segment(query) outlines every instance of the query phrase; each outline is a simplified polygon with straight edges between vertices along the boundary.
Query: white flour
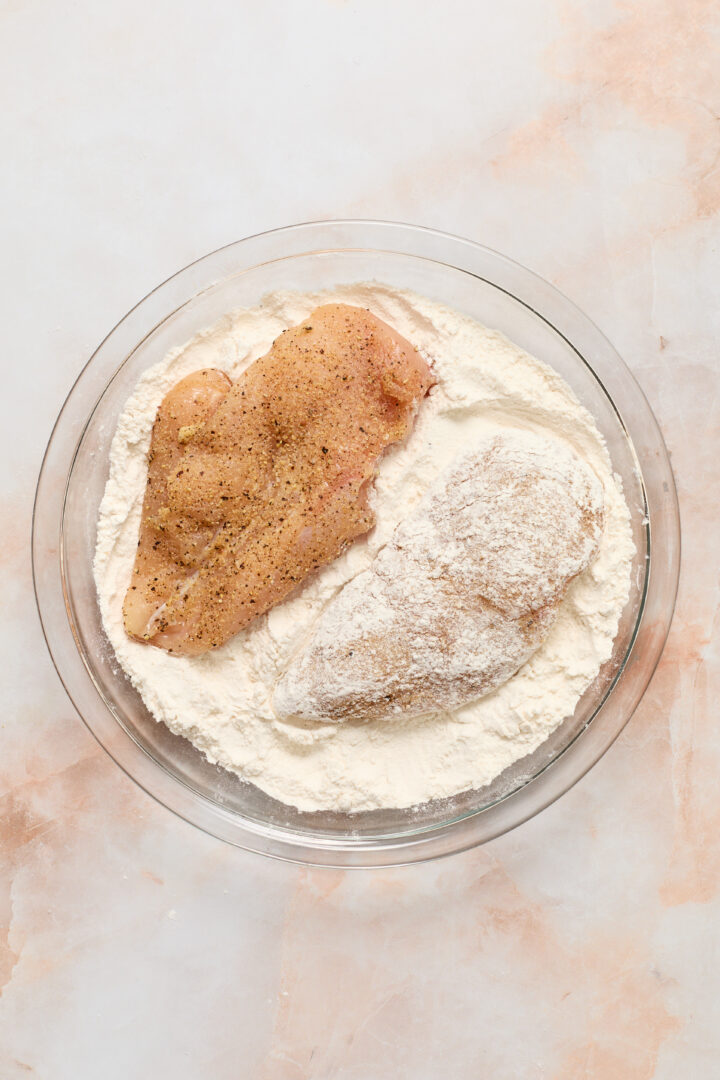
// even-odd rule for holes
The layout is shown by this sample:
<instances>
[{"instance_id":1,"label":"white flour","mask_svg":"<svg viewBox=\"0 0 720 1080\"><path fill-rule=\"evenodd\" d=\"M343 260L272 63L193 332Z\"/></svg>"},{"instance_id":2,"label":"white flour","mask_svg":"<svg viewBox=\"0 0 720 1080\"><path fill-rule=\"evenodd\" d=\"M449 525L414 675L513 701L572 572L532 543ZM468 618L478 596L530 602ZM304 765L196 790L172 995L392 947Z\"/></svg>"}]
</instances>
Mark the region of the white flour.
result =
<instances>
[{"instance_id":1,"label":"white flour","mask_svg":"<svg viewBox=\"0 0 720 1080\"><path fill-rule=\"evenodd\" d=\"M451 310L415 294L373 284L342 287L320 295L274 293L254 310L235 312L143 374L122 415L111 448L110 473L99 515L95 573L104 625L118 659L155 717L189 739L207 756L281 800L303 809L363 810L408 806L485 785L512 763L537 748L570 713L609 655L628 593L633 552L629 514L602 439L592 419L557 373L500 335ZM371 308L429 356L438 380L407 442L390 450L382 460L373 498L377 527L287 600L219 650L197 657L175 657L127 638L122 623L122 604L134 561L145 485L150 434L157 407L172 384L200 367L218 367L234 378L267 349L280 331L304 319L315 306L330 299ZM512 679L484 698L456 710L412 719L374 720L365 724L289 725L276 720L270 703L275 685L299 643L337 590L366 568L442 468L481 437L510 427L533 429L565 439L593 469L604 486L605 526L597 559L572 585L547 640Z\"/></svg>"}]
</instances>

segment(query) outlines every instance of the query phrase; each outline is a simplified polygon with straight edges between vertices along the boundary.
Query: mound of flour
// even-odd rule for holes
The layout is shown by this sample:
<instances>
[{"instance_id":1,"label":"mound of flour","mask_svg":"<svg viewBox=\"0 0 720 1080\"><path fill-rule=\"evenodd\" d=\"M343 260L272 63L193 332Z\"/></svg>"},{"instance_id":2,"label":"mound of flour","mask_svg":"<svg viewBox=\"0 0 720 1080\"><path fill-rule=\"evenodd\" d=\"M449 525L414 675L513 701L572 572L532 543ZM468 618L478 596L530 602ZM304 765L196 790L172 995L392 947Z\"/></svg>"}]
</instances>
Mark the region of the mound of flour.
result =
<instances>
[{"instance_id":1,"label":"mound of flour","mask_svg":"<svg viewBox=\"0 0 720 1080\"><path fill-rule=\"evenodd\" d=\"M344 286L321 294L274 293L256 308L232 313L144 373L124 410L112 443L109 476L98 520L95 574L103 623L118 659L154 717L190 740L209 758L281 800L304 810L329 809L352 811L408 806L485 785L512 763L536 749L569 714L610 655L620 616L628 597L633 546L628 509L601 436L591 417L557 373L501 336L454 311L415 294L376 284ZM280 331L304 319L315 306L331 300L370 308L420 348L431 360L438 383L422 406L413 434L383 457L372 498L377 527L287 600L215 652L196 657L177 657L128 639L122 624L122 603L131 574L137 544L151 430L158 404L173 384L200 367L218 367L234 378L268 349ZM510 428L535 430L564 440L592 467L604 488L605 524L597 559L571 586L547 640L511 680L486 697L456 710L410 719L391 718L360 724L285 724L275 717L271 703L275 684L326 605L346 583L366 569L441 470L477 440Z\"/></svg>"}]
</instances>

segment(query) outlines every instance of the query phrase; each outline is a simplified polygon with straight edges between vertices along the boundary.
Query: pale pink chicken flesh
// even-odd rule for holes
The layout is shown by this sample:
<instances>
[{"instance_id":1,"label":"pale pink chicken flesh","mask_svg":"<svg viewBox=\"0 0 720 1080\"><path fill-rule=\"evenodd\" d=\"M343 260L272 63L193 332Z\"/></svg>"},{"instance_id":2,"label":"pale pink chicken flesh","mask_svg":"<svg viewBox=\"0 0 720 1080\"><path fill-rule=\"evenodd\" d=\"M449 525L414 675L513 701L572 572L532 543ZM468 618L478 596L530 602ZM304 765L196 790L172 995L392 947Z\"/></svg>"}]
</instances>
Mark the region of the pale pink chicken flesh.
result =
<instances>
[{"instance_id":1,"label":"pale pink chicken flesh","mask_svg":"<svg viewBox=\"0 0 720 1080\"><path fill-rule=\"evenodd\" d=\"M408 433L419 403L434 381L427 364L414 347L368 310L335 303L316 309L303 324L283 332L266 355L254 362L234 384L220 371L209 369L193 373L174 386L161 403L153 429L139 543L131 582L123 606L127 634L176 654L198 654L217 647L283 599L313 571L335 559L351 541L371 528L374 522L367 493L381 453Z\"/></svg>"}]
</instances>

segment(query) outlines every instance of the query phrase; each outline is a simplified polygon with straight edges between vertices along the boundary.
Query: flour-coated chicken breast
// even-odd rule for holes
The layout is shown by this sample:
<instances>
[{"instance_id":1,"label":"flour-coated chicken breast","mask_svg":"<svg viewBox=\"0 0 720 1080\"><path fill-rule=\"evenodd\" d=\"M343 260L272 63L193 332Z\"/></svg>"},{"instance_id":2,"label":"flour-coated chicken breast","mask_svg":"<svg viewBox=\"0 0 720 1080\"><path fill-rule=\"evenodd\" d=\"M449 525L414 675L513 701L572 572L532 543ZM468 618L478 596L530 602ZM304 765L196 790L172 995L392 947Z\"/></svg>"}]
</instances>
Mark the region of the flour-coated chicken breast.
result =
<instances>
[{"instance_id":1,"label":"flour-coated chicken breast","mask_svg":"<svg viewBox=\"0 0 720 1080\"><path fill-rule=\"evenodd\" d=\"M530 432L510 431L485 440L444 472L368 568L346 585L322 612L304 648L293 659L276 687L273 704L279 718L329 722L374 720L456 708L490 692L511 677L528 660L548 634L571 581L589 565L597 552L603 526L603 487L594 472L563 441Z\"/></svg>"}]
</instances>

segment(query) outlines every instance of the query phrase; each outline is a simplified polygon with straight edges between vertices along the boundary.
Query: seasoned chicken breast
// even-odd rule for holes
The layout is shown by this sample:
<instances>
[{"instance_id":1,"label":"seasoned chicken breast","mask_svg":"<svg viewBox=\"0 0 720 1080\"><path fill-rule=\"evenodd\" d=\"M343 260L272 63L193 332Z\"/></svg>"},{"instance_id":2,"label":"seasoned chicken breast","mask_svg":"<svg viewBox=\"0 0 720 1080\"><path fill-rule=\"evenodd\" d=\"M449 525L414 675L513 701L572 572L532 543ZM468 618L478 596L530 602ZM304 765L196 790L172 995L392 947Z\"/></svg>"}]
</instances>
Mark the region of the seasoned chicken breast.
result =
<instances>
[{"instance_id":1,"label":"seasoned chicken breast","mask_svg":"<svg viewBox=\"0 0 720 1080\"><path fill-rule=\"evenodd\" d=\"M198 654L219 646L288 595L307 575L336 558L346 545L374 525L367 494L379 457L387 446L407 435L420 401L433 382L428 365L411 344L367 310L339 303L317 308L303 324L281 333L268 354L256 360L234 384L221 372L209 370L192 373L169 392L159 409L152 434L146 490L137 556L124 607L125 628L131 636L177 654Z\"/></svg>"}]
</instances>

